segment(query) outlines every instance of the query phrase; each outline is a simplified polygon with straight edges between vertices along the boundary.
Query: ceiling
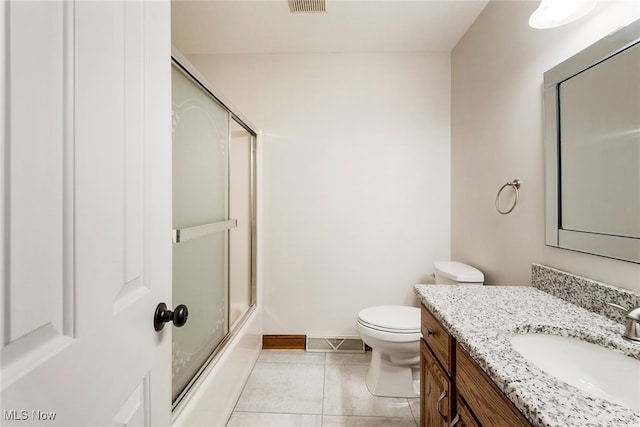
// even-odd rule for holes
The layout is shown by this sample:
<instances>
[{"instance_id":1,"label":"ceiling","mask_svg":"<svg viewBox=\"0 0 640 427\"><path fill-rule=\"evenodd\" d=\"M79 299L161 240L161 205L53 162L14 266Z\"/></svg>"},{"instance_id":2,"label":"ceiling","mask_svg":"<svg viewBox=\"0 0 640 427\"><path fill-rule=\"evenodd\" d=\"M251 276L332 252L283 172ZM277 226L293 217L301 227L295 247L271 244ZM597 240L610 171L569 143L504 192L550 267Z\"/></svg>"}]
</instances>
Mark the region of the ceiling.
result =
<instances>
[{"instance_id":1,"label":"ceiling","mask_svg":"<svg viewBox=\"0 0 640 427\"><path fill-rule=\"evenodd\" d=\"M282 53L391 52L451 51L490 0L326 0L326 12L314 12L290 13L287 0L172 0L172 42L184 54Z\"/></svg>"}]
</instances>

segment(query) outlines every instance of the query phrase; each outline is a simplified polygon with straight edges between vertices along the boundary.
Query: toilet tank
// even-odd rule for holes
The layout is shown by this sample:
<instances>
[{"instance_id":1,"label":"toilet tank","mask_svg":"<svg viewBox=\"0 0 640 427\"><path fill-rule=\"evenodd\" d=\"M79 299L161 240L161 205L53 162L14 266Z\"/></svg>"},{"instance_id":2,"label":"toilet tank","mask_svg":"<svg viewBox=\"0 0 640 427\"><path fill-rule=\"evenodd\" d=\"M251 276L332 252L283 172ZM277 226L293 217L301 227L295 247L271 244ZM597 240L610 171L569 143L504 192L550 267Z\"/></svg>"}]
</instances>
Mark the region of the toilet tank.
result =
<instances>
[{"instance_id":1,"label":"toilet tank","mask_svg":"<svg viewBox=\"0 0 640 427\"><path fill-rule=\"evenodd\" d=\"M454 261L434 261L435 279L435 284L449 284L482 285L484 281L483 273L479 270L469 265Z\"/></svg>"}]
</instances>

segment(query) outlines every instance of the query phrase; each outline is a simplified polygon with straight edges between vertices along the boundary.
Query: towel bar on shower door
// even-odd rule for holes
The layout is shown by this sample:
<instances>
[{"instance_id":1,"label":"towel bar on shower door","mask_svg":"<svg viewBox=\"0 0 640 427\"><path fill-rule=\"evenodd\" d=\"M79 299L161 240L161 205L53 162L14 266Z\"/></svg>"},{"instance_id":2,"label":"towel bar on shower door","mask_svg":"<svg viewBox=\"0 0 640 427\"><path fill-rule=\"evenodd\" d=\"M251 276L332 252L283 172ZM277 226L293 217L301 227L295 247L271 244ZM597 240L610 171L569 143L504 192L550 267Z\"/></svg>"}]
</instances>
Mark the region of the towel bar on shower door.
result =
<instances>
[{"instance_id":1,"label":"towel bar on shower door","mask_svg":"<svg viewBox=\"0 0 640 427\"><path fill-rule=\"evenodd\" d=\"M177 243L198 238L210 234L218 232L237 227L237 219L232 219L228 220L222 221L207 224L180 229L173 229L173 242Z\"/></svg>"}]
</instances>

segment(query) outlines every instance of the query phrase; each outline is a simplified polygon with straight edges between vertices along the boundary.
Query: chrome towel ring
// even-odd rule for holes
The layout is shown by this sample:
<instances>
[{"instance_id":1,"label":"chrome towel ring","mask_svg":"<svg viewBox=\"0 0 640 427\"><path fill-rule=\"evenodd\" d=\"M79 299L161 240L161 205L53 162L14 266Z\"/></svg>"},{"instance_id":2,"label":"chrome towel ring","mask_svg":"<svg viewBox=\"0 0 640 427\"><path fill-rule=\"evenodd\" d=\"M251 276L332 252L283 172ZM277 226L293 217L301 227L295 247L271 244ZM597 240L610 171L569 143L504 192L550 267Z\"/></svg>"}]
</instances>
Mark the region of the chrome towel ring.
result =
<instances>
[{"instance_id":1,"label":"chrome towel ring","mask_svg":"<svg viewBox=\"0 0 640 427\"><path fill-rule=\"evenodd\" d=\"M501 214L506 215L513 211L517 204L519 196L519 189L522 182L518 179L514 179L514 180L503 185L498 192L496 196L495 203L496 210ZM502 192L506 187L512 187L515 192L515 198L513 204L510 209L504 211L500 209L499 203L499 199Z\"/></svg>"}]
</instances>

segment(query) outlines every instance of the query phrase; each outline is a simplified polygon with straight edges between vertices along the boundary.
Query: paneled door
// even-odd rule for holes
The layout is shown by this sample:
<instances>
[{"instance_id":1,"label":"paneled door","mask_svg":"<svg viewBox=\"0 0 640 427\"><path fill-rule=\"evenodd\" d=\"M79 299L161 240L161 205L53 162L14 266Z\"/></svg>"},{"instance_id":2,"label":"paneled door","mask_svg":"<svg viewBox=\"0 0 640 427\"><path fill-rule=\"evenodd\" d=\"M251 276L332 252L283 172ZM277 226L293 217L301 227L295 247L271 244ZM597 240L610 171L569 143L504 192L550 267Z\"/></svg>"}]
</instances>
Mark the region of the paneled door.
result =
<instances>
[{"instance_id":1,"label":"paneled door","mask_svg":"<svg viewBox=\"0 0 640 427\"><path fill-rule=\"evenodd\" d=\"M0 84L2 104L2 142L0 154L2 306L1 425L119 426L170 425L171 327L156 333L152 320L158 302L171 303L171 170L169 1L67 1L7 1L0 3L0 47L3 51Z\"/></svg>"}]
</instances>

